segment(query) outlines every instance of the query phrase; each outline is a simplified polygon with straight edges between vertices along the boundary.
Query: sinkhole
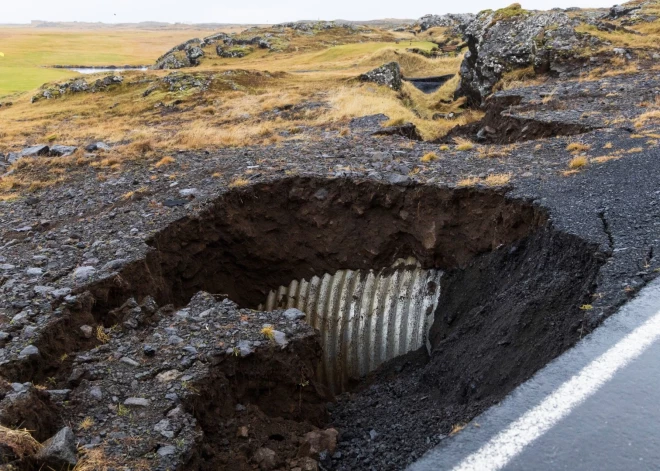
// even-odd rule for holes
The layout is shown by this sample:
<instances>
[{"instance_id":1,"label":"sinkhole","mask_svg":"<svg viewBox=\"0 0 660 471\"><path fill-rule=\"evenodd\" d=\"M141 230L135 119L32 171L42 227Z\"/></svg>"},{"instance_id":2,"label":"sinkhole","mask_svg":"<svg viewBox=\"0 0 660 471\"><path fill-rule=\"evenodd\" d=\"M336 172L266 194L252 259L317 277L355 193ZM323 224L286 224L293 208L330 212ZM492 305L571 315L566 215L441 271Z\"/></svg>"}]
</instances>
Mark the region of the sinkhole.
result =
<instances>
[{"instance_id":1,"label":"sinkhole","mask_svg":"<svg viewBox=\"0 0 660 471\"><path fill-rule=\"evenodd\" d=\"M587 299L601 262L594 248L575 236L555 230L543 209L526 201L510 198L500 191L472 188L445 188L426 185L399 186L368 180L292 177L225 192L200 213L176 221L150 239L147 257L123 268L121 284L107 280L93 286L97 312L106 312L122 303L130 295L138 298L151 295L161 304L185 305L200 290L228 297L241 306L261 310L296 308L304 312L309 323L319 331L323 357L316 376L332 393L342 392L352 383L401 355L424 348L437 365L429 375L450 401L496 395L511 389L577 340L582 317L577 307Z\"/></svg>"}]
</instances>

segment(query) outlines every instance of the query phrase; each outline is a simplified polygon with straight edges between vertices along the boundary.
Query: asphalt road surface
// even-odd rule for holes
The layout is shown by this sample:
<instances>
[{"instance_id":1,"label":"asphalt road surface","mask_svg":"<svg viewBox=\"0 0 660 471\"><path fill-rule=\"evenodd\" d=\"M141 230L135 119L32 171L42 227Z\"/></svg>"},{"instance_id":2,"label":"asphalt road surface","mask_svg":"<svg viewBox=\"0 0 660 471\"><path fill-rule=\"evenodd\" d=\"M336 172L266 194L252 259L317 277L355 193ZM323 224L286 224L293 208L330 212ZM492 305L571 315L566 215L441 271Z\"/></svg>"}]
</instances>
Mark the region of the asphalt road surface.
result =
<instances>
[{"instance_id":1,"label":"asphalt road surface","mask_svg":"<svg viewBox=\"0 0 660 471\"><path fill-rule=\"evenodd\" d=\"M515 390L500 404L493 407L475 419L460 432L430 451L410 467L411 471L451 470L458 471L521 470L660 470L660 342L660 280L651 283L632 301L622 308L599 328Z\"/></svg>"}]
</instances>

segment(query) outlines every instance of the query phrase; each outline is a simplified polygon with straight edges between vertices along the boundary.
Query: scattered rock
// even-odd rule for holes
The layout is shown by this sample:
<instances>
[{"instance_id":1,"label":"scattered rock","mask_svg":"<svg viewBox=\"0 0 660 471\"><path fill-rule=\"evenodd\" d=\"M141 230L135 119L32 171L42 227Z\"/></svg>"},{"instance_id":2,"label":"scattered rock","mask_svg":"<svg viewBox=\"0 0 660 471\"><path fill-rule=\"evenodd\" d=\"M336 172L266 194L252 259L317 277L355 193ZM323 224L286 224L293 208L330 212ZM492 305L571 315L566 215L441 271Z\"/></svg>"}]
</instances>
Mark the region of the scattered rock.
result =
<instances>
[{"instance_id":1,"label":"scattered rock","mask_svg":"<svg viewBox=\"0 0 660 471\"><path fill-rule=\"evenodd\" d=\"M306 316L305 313L299 310L294 308L290 308L290 309L285 310L283 315L288 319L294 321L292 320L296 320L305 319Z\"/></svg>"},{"instance_id":2,"label":"scattered rock","mask_svg":"<svg viewBox=\"0 0 660 471\"><path fill-rule=\"evenodd\" d=\"M149 407L150 403L149 399L133 397L129 397L124 401L124 405L128 406L141 407Z\"/></svg>"},{"instance_id":3,"label":"scattered rock","mask_svg":"<svg viewBox=\"0 0 660 471\"><path fill-rule=\"evenodd\" d=\"M48 155L50 150L49 146L45 145L38 145L30 147L24 149L19 153L19 157L30 157L43 156Z\"/></svg>"},{"instance_id":4,"label":"scattered rock","mask_svg":"<svg viewBox=\"0 0 660 471\"><path fill-rule=\"evenodd\" d=\"M73 431L68 427L64 427L54 436L45 442L40 450L35 457L38 460L55 469L59 469L63 467L75 466L77 463L77 456L76 441Z\"/></svg>"},{"instance_id":5,"label":"scattered rock","mask_svg":"<svg viewBox=\"0 0 660 471\"><path fill-rule=\"evenodd\" d=\"M178 45L173 48L158 59L153 67L155 69L178 69L188 67L193 67L199 65L201 59L204 55L204 53L200 46L202 42L200 39L195 38Z\"/></svg>"},{"instance_id":6,"label":"scattered rock","mask_svg":"<svg viewBox=\"0 0 660 471\"><path fill-rule=\"evenodd\" d=\"M159 456L163 457L172 455L176 454L176 449L174 446L168 445L166 446L162 446L158 448L157 452Z\"/></svg>"},{"instance_id":7,"label":"scattered rock","mask_svg":"<svg viewBox=\"0 0 660 471\"><path fill-rule=\"evenodd\" d=\"M324 452L331 454L335 451L337 444L338 431L334 428L330 428L325 430L316 430L305 434L298 452L298 457L311 457L315 459L319 459L319 455Z\"/></svg>"},{"instance_id":8,"label":"scattered rock","mask_svg":"<svg viewBox=\"0 0 660 471\"><path fill-rule=\"evenodd\" d=\"M102 151L107 151L111 149L111 147L105 143L103 142L97 142L89 144L84 148L88 152L93 152L101 150Z\"/></svg>"},{"instance_id":9,"label":"scattered rock","mask_svg":"<svg viewBox=\"0 0 660 471\"><path fill-rule=\"evenodd\" d=\"M74 146L59 145L55 145L50 148L49 155L56 157L62 157L71 155L77 151L78 147Z\"/></svg>"},{"instance_id":10,"label":"scattered rock","mask_svg":"<svg viewBox=\"0 0 660 471\"><path fill-rule=\"evenodd\" d=\"M26 358L32 358L39 357L40 353L37 347L33 345L29 345L23 349L19 354L19 358L23 359Z\"/></svg>"},{"instance_id":11,"label":"scattered rock","mask_svg":"<svg viewBox=\"0 0 660 471\"><path fill-rule=\"evenodd\" d=\"M279 460L276 453L272 450L268 448L262 447L257 450L253 456L252 460L258 465L260 470L267 471L272 470L278 466Z\"/></svg>"},{"instance_id":12,"label":"scattered rock","mask_svg":"<svg viewBox=\"0 0 660 471\"><path fill-rule=\"evenodd\" d=\"M396 135L408 138L408 139L420 141L424 140L413 123L408 122L400 125L391 126L385 127L379 130L372 133L372 135L377 136L391 136Z\"/></svg>"},{"instance_id":13,"label":"scattered rock","mask_svg":"<svg viewBox=\"0 0 660 471\"><path fill-rule=\"evenodd\" d=\"M91 266L81 266L76 269L73 274L74 278L77 282L84 282L91 278L96 272L95 268Z\"/></svg>"}]
</instances>

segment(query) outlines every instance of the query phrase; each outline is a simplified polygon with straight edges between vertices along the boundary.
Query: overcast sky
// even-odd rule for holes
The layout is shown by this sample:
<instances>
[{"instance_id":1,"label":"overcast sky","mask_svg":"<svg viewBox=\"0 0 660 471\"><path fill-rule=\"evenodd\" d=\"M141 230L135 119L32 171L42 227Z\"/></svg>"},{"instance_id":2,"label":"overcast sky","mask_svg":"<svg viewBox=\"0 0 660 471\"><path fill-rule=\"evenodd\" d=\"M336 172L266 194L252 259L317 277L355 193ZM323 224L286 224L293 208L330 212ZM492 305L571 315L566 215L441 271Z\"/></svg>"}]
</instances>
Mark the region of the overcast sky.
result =
<instances>
[{"instance_id":1,"label":"overcast sky","mask_svg":"<svg viewBox=\"0 0 660 471\"><path fill-rule=\"evenodd\" d=\"M326 0L322 1L300 0L196 0L192 1L172 0L9 0L3 1L4 6L0 15L0 23L28 23L32 20L101 22L112 23L150 21L197 23L207 22L220 23L274 23L307 19L312 20L320 19L329 20L333 19L362 20L386 18L417 18L427 13L441 14L445 13L476 12L488 8L495 9L511 4L513 0L486 1L482 0L443 1L419 0L410 3L404 0ZM609 7L612 3L596 0L530 0L522 3L523 7L529 9L547 9L555 7Z\"/></svg>"}]
</instances>

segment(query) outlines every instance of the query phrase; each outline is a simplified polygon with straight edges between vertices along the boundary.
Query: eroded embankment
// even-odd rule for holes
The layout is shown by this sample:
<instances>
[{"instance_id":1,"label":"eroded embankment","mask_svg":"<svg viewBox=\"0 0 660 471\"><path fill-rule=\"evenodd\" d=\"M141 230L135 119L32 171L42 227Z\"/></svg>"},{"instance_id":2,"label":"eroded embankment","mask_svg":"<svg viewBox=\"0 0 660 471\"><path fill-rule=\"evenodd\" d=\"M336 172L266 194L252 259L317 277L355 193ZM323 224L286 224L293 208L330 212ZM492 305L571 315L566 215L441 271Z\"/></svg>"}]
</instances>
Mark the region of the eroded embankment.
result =
<instances>
[{"instance_id":1,"label":"eroded embankment","mask_svg":"<svg viewBox=\"0 0 660 471\"><path fill-rule=\"evenodd\" d=\"M464 137L494 144L508 144L558 136L569 136L587 133L598 127L571 121L566 119L562 121L560 117L539 119L535 118L533 114L525 117L522 113L534 110L538 105L520 105L524 97L517 95L509 95L501 96L494 94L486 102L485 107L486 115L478 122L462 126L457 126L437 142L449 143L455 137ZM556 104L551 102L546 108Z\"/></svg>"},{"instance_id":2,"label":"eroded embankment","mask_svg":"<svg viewBox=\"0 0 660 471\"><path fill-rule=\"evenodd\" d=\"M453 424L472 418L575 342L583 334L581 305L588 302L602 258L595 246L554 229L544 210L525 201L507 198L504 192L471 188L406 187L340 179L290 178L226 192L197 216L184 218L168 226L149 241L152 248L145 258L124 267L117 276L91 285L78 308L66 316L57 332L64 337L52 342L51 356L56 357L58 341L86 349L94 344L94 339L76 340L80 322L125 326L132 309L116 309L132 297L139 301L151 295L157 305L185 306L199 290L230 299L249 309L263 303L270 291L288 283L343 270L368 270L389 267L400 258L413 257L423 268L444 270L439 300L428 337L432 353L425 365L401 369L401 358L381 366L356 393L333 408L331 421L340 431L339 455L325 454L316 456L326 467L338 469L398 469L439 440L438 429L447 434ZM197 383L203 393L185 401L204 435L190 452L190 465L180 464L181 469L204 469L203 462L215 461L213 450L222 449L236 424L235 402L247 403L253 417L286 417L290 433L261 434L260 442L232 451L243 455L245 467L259 447L274 447L272 440L283 441L284 459L295 455L296 419L320 426L325 408L313 406L313 417L287 416L287 411L297 404L300 411L301 398L284 397L304 389L309 373L297 383L297 372L283 369L283 394L277 395L277 363L260 367L258 354L246 362L249 385L227 379L227 362L215 370L213 362ZM68 364L52 362L47 370L29 371L30 376L69 376ZM164 311L153 321L136 322L146 337L158 319L165 325L170 314ZM376 444L371 438L370 430L378 427L381 438ZM223 406L218 390L233 391Z\"/></svg>"}]
</instances>

